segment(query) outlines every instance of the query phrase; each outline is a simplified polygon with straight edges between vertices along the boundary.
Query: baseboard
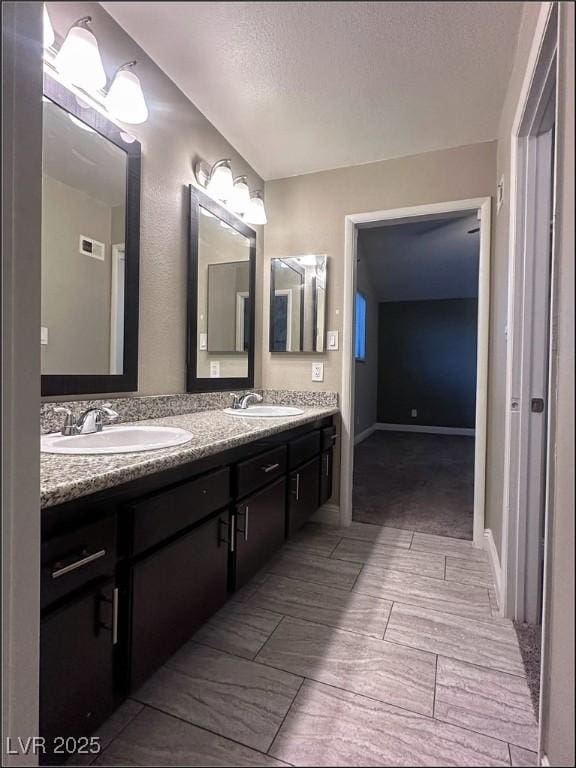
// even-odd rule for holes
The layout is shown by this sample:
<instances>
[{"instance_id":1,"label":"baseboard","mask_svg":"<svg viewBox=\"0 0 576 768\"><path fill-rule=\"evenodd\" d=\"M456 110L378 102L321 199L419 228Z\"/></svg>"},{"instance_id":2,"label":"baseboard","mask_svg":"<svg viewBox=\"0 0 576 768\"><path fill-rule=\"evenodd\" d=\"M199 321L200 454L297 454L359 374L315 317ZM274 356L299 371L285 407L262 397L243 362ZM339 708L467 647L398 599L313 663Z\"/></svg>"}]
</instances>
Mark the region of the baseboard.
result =
<instances>
[{"instance_id":1,"label":"baseboard","mask_svg":"<svg viewBox=\"0 0 576 768\"><path fill-rule=\"evenodd\" d=\"M483 549L487 552L491 566L498 604L500 612L502 611L502 571L497 549L495 543L491 529L485 529L484 534Z\"/></svg>"},{"instance_id":2,"label":"baseboard","mask_svg":"<svg viewBox=\"0 0 576 768\"><path fill-rule=\"evenodd\" d=\"M384 423L376 423L371 430L408 432L451 435L475 436L475 428L465 428L419 425L411 424L407 425Z\"/></svg>"},{"instance_id":3,"label":"baseboard","mask_svg":"<svg viewBox=\"0 0 576 768\"><path fill-rule=\"evenodd\" d=\"M360 443L372 435L376 429L378 425L374 424L373 425L359 433L354 435L354 444L356 445Z\"/></svg>"},{"instance_id":4,"label":"baseboard","mask_svg":"<svg viewBox=\"0 0 576 768\"><path fill-rule=\"evenodd\" d=\"M340 507L337 505L328 503L318 509L311 518L312 522L322 523L336 526L340 526Z\"/></svg>"}]
</instances>

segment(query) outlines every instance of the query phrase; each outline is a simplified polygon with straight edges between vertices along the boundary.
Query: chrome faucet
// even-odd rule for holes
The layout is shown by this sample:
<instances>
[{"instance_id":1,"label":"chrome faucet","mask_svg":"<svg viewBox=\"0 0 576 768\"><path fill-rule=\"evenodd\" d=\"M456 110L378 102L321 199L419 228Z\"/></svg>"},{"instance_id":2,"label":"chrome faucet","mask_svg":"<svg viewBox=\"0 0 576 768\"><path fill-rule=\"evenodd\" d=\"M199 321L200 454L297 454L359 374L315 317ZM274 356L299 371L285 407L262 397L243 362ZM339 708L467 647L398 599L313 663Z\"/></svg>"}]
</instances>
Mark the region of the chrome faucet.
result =
<instances>
[{"instance_id":1,"label":"chrome faucet","mask_svg":"<svg viewBox=\"0 0 576 768\"><path fill-rule=\"evenodd\" d=\"M239 395L235 393L230 393L233 399L232 401L231 408L235 410L242 409L247 409L250 402L262 402L263 398L262 396L256 393L247 393L243 395Z\"/></svg>"},{"instance_id":2,"label":"chrome faucet","mask_svg":"<svg viewBox=\"0 0 576 768\"><path fill-rule=\"evenodd\" d=\"M54 408L54 413L63 413L67 415L61 430L62 435L70 436L71 435L88 434L102 431L103 427L103 415L112 421L119 417L118 413L109 407L110 403L106 403L101 406L88 408L75 420L71 410L66 407L58 407Z\"/></svg>"}]
</instances>

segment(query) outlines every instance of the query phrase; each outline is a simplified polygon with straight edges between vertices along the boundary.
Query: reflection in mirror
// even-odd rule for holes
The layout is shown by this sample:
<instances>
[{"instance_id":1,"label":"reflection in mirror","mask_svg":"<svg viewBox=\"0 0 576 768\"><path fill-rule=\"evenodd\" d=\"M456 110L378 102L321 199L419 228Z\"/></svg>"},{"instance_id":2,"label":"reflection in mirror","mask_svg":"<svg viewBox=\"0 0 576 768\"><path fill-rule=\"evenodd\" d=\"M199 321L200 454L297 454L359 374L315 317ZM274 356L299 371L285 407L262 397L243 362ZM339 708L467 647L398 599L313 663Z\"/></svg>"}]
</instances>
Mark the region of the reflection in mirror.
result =
<instances>
[{"instance_id":1,"label":"reflection in mirror","mask_svg":"<svg viewBox=\"0 0 576 768\"><path fill-rule=\"evenodd\" d=\"M271 259L270 335L270 343L269 348L271 352L323 352L325 348L326 280L327 268L327 255L307 255L298 257Z\"/></svg>"},{"instance_id":2,"label":"reflection in mirror","mask_svg":"<svg viewBox=\"0 0 576 768\"><path fill-rule=\"evenodd\" d=\"M201 205L199 207L198 236L197 372L197 378L244 378L248 376L251 308L250 297L250 270L251 240Z\"/></svg>"},{"instance_id":3,"label":"reflection in mirror","mask_svg":"<svg viewBox=\"0 0 576 768\"><path fill-rule=\"evenodd\" d=\"M53 102L45 99L43 105L42 255L42 344L41 348L42 374L61 375L118 375L123 373L124 347L125 246L127 157L125 152L92 128Z\"/></svg>"}]
</instances>

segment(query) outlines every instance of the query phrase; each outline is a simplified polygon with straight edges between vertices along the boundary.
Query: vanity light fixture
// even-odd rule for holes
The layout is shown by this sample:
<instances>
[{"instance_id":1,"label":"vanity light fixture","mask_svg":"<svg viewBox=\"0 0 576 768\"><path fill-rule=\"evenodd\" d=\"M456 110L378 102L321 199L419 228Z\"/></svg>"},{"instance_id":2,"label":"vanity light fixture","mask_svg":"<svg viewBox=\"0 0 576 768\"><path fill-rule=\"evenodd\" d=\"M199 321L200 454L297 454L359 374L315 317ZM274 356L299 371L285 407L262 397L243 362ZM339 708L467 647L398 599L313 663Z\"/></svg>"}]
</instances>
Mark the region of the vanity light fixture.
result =
<instances>
[{"instance_id":1,"label":"vanity light fixture","mask_svg":"<svg viewBox=\"0 0 576 768\"><path fill-rule=\"evenodd\" d=\"M234 185L230 159L224 159L215 163L212 167L206 189L211 196L223 202L228 202L232 196Z\"/></svg>"},{"instance_id":2,"label":"vanity light fixture","mask_svg":"<svg viewBox=\"0 0 576 768\"><path fill-rule=\"evenodd\" d=\"M59 73L73 85L77 86L88 92L97 91L106 85L106 74L104 70L96 38L88 26L92 20L89 15L76 21L69 30L67 35L61 47L56 56L54 64Z\"/></svg>"},{"instance_id":3,"label":"vanity light fixture","mask_svg":"<svg viewBox=\"0 0 576 768\"><path fill-rule=\"evenodd\" d=\"M245 214L250 205L250 192L246 176L237 176L234 180L232 196L230 202L230 206L233 211L238 214L241 215Z\"/></svg>"},{"instance_id":4,"label":"vanity light fixture","mask_svg":"<svg viewBox=\"0 0 576 768\"><path fill-rule=\"evenodd\" d=\"M139 78L131 69L138 63L134 60L121 65L115 75L106 96L106 107L115 118L122 122L130 124L139 124L145 122L149 114Z\"/></svg>"},{"instance_id":5,"label":"vanity light fixture","mask_svg":"<svg viewBox=\"0 0 576 768\"><path fill-rule=\"evenodd\" d=\"M46 5L43 5L43 45L44 49L48 49L54 44L55 38L54 30L53 29Z\"/></svg>"},{"instance_id":6,"label":"vanity light fixture","mask_svg":"<svg viewBox=\"0 0 576 768\"><path fill-rule=\"evenodd\" d=\"M257 191L252 194L250 201L250 204L244 218L246 223L254 225L265 225L267 222L267 218L261 191Z\"/></svg>"}]
</instances>

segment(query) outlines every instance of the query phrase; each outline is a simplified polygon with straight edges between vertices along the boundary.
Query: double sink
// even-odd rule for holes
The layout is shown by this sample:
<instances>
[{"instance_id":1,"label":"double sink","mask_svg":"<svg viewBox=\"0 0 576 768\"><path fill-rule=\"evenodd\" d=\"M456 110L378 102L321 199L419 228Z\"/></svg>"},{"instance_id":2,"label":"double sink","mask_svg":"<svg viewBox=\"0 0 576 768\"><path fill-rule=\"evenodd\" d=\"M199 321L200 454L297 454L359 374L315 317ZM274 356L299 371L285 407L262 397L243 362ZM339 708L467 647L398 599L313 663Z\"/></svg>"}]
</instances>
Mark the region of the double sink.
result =
<instances>
[{"instance_id":1,"label":"double sink","mask_svg":"<svg viewBox=\"0 0 576 768\"><path fill-rule=\"evenodd\" d=\"M98 432L66 436L58 433L41 436L41 451L45 453L58 454L75 454L82 455L132 453L174 447L188 443L194 438L191 432L179 427L138 425L107 426ZM242 409L225 408L224 413L233 417L248 418L289 417L303 414L300 408L272 405L255 405Z\"/></svg>"}]
</instances>

